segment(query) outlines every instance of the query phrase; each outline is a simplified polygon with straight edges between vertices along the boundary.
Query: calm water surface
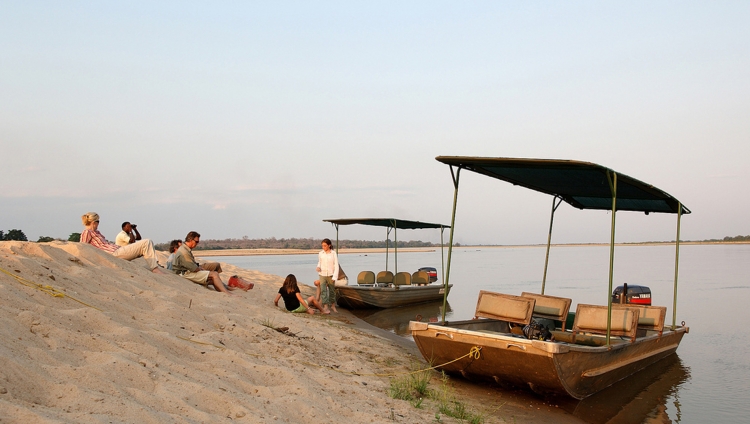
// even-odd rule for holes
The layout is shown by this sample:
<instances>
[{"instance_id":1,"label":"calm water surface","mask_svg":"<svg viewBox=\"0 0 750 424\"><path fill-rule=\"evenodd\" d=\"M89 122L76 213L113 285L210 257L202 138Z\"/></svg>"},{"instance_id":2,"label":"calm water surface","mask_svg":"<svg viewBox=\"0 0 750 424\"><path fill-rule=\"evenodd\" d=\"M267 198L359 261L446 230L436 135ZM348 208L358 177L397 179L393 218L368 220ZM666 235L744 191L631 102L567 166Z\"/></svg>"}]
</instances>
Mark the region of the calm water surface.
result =
<instances>
[{"instance_id":1,"label":"calm water surface","mask_svg":"<svg viewBox=\"0 0 750 424\"><path fill-rule=\"evenodd\" d=\"M691 331L683 339L676 355L653 366L638 375L582 402L561 402L560 409L587 422L727 423L750 422L748 386L750 379L750 341L746 324L750 321L750 245L683 245L680 251L679 287L677 309L677 323L684 321ZM519 295L522 291L540 291L545 249L537 247L523 248L462 248L454 250L451 271L452 288L446 320L472 319L479 289ZM583 247L552 247L545 294L573 298L572 311L578 303L607 304L608 291L609 247L587 246ZM615 286L623 283L647 285L652 289L653 305L668 306L666 323L671 324L675 254L673 246L617 246L615 254ZM317 254L307 255L232 257L222 257L215 259L242 267L282 276L293 272L303 283L310 284L316 277ZM408 321L419 314L426 318L441 316L442 304L437 303L394 310L356 312L366 321L407 337ZM385 254L341 254L340 261L352 283L361 270L379 271L385 269ZM399 253L398 270L412 272L423 266L436 266L442 283L440 252ZM391 253L390 270L395 270Z\"/></svg>"}]
</instances>

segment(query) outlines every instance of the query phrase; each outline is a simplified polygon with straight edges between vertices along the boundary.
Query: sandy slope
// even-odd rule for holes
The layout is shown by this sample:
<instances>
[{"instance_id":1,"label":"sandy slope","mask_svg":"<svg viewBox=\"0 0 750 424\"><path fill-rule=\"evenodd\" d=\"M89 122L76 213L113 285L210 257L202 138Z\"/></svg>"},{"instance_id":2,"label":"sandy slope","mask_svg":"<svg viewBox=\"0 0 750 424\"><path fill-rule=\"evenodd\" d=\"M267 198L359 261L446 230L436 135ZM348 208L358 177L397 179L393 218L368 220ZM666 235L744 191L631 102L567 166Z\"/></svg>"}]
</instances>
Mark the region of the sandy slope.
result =
<instances>
[{"instance_id":1,"label":"sandy slope","mask_svg":"<svg viewBox=\"0 0 750 424\"><path fill-rule=\"evenodd\" d=\"M192 422L393 422L417 423L435 421L434 411L414 408L408 402L391 399L387 394L388 378L348 373L370 374L404 372L415 358L393 342L354 328L344 314L330 317L291 314L274 307L272 300L281 283L281 278L224 265L225 275L238 274L257 283L254 290L231 297L201 287L174 275L154 275L145 269L143 259L127 262L83 244L64 242L40 243L0 242L0 267L27 280L56 287L67 297L54 297L35 288L24 286L8 274L0 273L0 359L0 422L137 422L141 423ZM277 327L286 327L297 336L284 335L261 324L270 322ZM303 287L303 293L312 294L311 287ZM442 422L455 422L444 417Z\"/></svg>"}]
</instances>

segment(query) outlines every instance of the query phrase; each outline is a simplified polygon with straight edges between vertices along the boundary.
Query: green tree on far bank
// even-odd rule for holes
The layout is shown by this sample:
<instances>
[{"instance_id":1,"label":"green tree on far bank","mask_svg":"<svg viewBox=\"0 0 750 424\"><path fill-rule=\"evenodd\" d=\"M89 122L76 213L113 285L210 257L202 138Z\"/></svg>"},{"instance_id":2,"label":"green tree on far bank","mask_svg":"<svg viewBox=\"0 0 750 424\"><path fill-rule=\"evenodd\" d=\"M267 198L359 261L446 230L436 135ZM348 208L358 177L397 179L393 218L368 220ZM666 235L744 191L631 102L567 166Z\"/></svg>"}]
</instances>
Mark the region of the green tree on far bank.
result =
<instances>
[{"instance_id":1,"label":"green tree on far bank","mask_svg":"<svg viewBox=\"0 0 750 424\"><path fill-rule=\"evenodd\" d=\"M80 242L80 238L81 234L80 233L76 233L74 232L69 236L68 241L75 242Z\"/></svg>"},{"instance_id":2,"label":"green tree on far bank","mask_svg":"<svg viewBox=\"0 0 750 424\"><path fill-rule=\"evenodd\" d=\"M37 243L46 242L50 242L56 240L52 237L44 236L40 236L38 240L37 239Z\"/></svg>"},{"instance_id":3,"label":"green tree on far bank","mask_svg":"<svg viewBox=\"0 0 750 424\"><path fill-rule=\"evenodd\" d=\"M28 241L27 237L26 236L22 230L14 229L8 231L8 233L4 236L3 240L10 241L10 240L23 241Z\"/></svg>"}]
</instances>

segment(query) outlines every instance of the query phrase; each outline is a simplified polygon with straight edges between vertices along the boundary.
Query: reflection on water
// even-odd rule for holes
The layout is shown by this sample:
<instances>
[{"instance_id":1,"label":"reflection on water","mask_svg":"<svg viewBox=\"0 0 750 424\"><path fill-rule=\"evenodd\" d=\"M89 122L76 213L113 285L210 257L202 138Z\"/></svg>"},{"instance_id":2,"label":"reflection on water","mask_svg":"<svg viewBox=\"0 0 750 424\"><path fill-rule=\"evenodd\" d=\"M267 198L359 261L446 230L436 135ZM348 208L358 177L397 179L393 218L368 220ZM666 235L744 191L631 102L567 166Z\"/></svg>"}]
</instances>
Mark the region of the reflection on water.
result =
<instances>
[{"instance_id":1,"label":"reflection on water","mask_svg":"<svg viewBox=\"0 0 750 424\"><path fill-rule=\"evenodd\" d=\"M689 368L683 364L678 355L674 354L656 363L636 374L588 398L578 402L567 400L561 401L560 406L566 411L588 423L596 424L603 423L664 423L681 422L681 418L679 390L690 378ZM671 419L667 411L671 406L676 410Z\"/></svg>"},{"instance_id":2,"label":"reflection on water","mask_svg":"<svg viewBox=\"0 0 750 424\"><path fill-rule=\"evenodd\" d=\"M371 325L393 332L398 335L411 338L408 328L409 321L437 322L442 319L443 301L433 302L396 308L382 309L369 309L351 310L352 314L363 320ZM452 311L449 304L446 304L446 319L450 316Z\"/></svg>"}]
</instances>

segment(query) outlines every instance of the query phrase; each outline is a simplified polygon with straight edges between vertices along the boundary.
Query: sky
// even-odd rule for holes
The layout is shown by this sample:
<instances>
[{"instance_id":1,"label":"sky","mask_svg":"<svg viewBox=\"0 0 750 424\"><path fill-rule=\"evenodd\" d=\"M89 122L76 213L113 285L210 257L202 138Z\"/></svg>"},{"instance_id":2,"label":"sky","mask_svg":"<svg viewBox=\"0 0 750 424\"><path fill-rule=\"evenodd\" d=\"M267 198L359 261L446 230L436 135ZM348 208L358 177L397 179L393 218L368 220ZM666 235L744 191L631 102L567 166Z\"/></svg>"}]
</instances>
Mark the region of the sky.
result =
<instances>
[{"instance_id":1,"label":"sky","mask_svg":"<svg viewBox=\"0 0 750 424\"><path fill-rule=\"evenodd\" d=\"M530 2L505 1L249 2L58 2L0 1L0 230L22 229L31 241L41 236L64 238L83 229L79 217L90 210L101 214L100 230L112 241L124 220L136 223L143 236L162 243L197 230L205 239L337 237L327 218L390 217L450 224L454 191L449 168L433 159L439 155L571 159L597 163L651 184L673 195L693 212L682 219L681 239L696 240L749 234L750 169L750 3L742 1ZM459 189L454 241L465 244L531 244L547 242L551 197L464 172ZM601 211L579 211L564 203L557 211L552 242L609 242L611 215ZM675 215L617 213L617 241L675 240ZM341 227L340 238L383 240L383 228ZM399 232L398 240L440 241L439 231Z\"/></svg>"}]
</instances>

